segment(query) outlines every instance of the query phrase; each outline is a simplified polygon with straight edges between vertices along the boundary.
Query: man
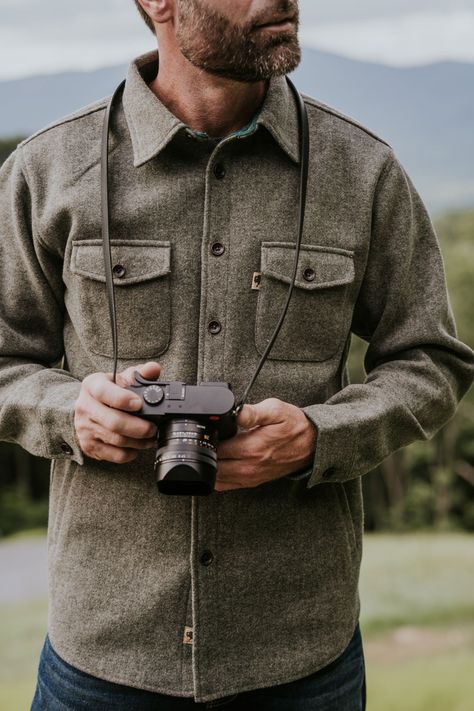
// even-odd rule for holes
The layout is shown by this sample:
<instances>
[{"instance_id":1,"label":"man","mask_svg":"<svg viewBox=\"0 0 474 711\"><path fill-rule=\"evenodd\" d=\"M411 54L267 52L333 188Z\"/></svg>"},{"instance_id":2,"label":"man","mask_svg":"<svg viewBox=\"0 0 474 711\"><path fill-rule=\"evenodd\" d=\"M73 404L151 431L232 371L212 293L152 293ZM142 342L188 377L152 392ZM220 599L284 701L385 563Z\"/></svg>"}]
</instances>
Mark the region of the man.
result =
<instances>
[{"instance_id":1,"label":"man","mask_svg":"<svg viewBox=\"0 0 474 711\"><path fill-rule=\"evenodd\" d=\"M22 143L1 171L2 278L0 395L2 439L15 440L29 451L52 459L49 530L50 616L33 709L185 709L195 705L239 708L344 710L365 708L364 661L359 626L358 576L362 551L363 516L360 478L398 447L432 435L450 418L473 379L474 353L457 339L435 233L423 203L389 146L367 129L307 96L311 146L307 210L296 284L284 325L252 392L252 401L238 414L239 434L219 444L216 490L211 496L168 496L158 493L153 468L156 427L134 415L140 405L126 388L137 366L144 377L187 382L223 381L241 396L278 319L291 278L297 229L300 151L296 104L284 76L299 63L297 2L289 0L139 0L141 11L159 41L159 51L131 63L122 100L114 111L109 149L111 238L118 320L120 374L114 385L100 226L100 142L106 99L55 123ZM351 331L368 340L365 384L349 385L345 366ZM56 366L64 354L68 369Z\"/></svg>"}]
</instances>

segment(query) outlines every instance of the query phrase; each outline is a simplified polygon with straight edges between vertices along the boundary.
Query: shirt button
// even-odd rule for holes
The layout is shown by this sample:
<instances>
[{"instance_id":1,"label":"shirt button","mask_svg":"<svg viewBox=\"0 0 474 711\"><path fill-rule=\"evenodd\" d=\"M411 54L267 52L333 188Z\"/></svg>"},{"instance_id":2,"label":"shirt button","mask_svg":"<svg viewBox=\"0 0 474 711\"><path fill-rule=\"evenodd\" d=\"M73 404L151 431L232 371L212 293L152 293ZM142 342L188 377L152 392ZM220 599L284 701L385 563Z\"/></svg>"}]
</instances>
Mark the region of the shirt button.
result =
<instances>
[{"instance_id":1,"label":"shirt button","mask_svg":"<svg viewBox=\"0 0 474 711\"><path fill-rule=\"evenodd\" d=\"M225 248L223 244L219 242L214 242L211 247L211 251L214 256L220 256L225 252Z\"/></svg>"},{"instance_id":2,"label":"shirt button","mask_svg":"<svg viewBox=\"0 0 474 711\"><path fill-rule=\"evenodd\" d=\"M220 163L216 163L213 170L214 174L215 177L219 180L223 179L226 175L226 171L224 165Z\"/></svg>"},{"instance_id":3,"label":"shirt button","mask_svg":"<svg viewBox=\"0 0 474 711\"><path fill-rule=\"evenodd\" d=\"M113 267L113 274L118 278L122 278L126 275L126 270L124 266L119 264L118 264Z\"/></svg>"},{"instance_id":4,"label":"shirt button","mask_svg":"<svg viewBox=\"0 0 474 711\"><path fill-rule=\"evenodd\" d=\"M221 323L217 320L212 320L208 325L208 330L212 335L216 335L220 332L222 328Z\"/></svg>"},{"instance_id":5,"label":"shirt button","mask_svg":"<svg viewBox=\"0 0 474 711\"><path fill-rule=\"evenodd\" d=\"M207 566L211 564L214 558L213 553L209 550L204 550L201 555L200 560L201 564Z\"/></svg>"},{"instance_id":6,"label":"shirt button","mask_svg":"<svg viewBox=\"0 0 474 711\"><path fill-rule=\"evenodd\" d=\"M63 453L67 455L71 455L73 454L73 450L72 448L67 442L63 441L60 443L60 447Z\"/></svg>"},{"instance_id":7,"label":"shirt button","mask_svg":"<svg viewBox=\"0 0 474 711\"><path fill-rule=\"evenodd\" d=\"M322 477L325 478L329 478L335 474L335 468L333 467L329 467L329 468L325 470L322 474Z\"/></svg>"},{"instance_id":8,"label":"shirt button","mask_svg":"<svg viewBox=\"0 0 474 711\"><path fill-rule=\"evenodd\" d=\"M310 282L314 281L316 275L314 269L310 268L312 267L308 267L304 269L303 273L303 277L306 281Z\"/></svg>"}]
</instances>

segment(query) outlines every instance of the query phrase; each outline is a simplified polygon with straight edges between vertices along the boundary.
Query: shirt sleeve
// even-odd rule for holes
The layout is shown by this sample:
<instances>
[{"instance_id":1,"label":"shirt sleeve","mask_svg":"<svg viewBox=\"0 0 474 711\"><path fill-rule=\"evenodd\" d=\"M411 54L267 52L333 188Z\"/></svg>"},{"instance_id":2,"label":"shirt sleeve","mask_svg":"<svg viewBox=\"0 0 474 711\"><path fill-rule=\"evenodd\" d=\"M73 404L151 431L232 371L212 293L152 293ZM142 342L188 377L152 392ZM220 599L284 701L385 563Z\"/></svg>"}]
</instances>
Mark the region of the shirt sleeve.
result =
<instances>
[{"instance_id":1,"label":"shirt sleeve","mask_svg":"<svg viewBox=\"0 0 474 711\"><path fill-rule=\"evenodd\" d=\"M355 306L351 330L369 343L364 363L367 380L362 384L349 384L324 403L302 407L303 412L316 426L318 434L313 466L307 479L307 488L324 481L342 481L358 477L371 470L396 450L416 440L429 439L453 416L460 400L471 385L474 375L474 352L459 340L448 295L443 262L435 230L421 198L395 155L391 153L380 175L374 197L370 249L363 280Z\"/></svg>"},{"instance_id":2,"label":"shirt sleeve","mask_svg":"<svg viewBox=\"0 0 474 711\"><path fill-rule=\"evenodd\" d=\"M7 160L0 169L0 278L1 288L0 313L0 440L17 443L32 454L47 458L70 458L82 465L83 457L74 428L74 404L79 394L81 383L64 370L53 366L63 357L63 325L64 309L62 271L62 259L43 244L36 228L21 146Z\"/></svg>"}]
</instances>

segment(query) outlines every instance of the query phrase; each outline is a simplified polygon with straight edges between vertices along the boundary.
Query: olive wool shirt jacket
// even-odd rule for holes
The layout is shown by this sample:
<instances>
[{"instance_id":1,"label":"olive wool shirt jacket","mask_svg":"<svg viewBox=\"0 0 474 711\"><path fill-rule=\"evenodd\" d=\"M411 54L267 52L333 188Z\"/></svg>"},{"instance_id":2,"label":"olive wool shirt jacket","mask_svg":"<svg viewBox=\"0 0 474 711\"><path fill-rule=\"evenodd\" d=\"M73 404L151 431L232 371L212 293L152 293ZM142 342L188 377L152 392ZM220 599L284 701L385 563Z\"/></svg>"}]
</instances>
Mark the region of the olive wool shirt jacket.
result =
<instances>
[{"instance_id":1,"label":"olive wool shirt jacket","mask_svg":"<svg viewBox=\"0 0 474 711\"><path fill-rule=\"evenodd\" d=\"M251 689L276 685L309 675L339 657L351 638L360 613L358 586L363 527L361 478L392 452L417 439L429 439L451 417L474 376L474 353L457 338L438 241L421 198L389 145L360 124L306 95L311 140L307 210L296 285L282 330L252 392L251 403L273 396L300 407L319 431L312 467L254 487L197 496L171 496L158 493L153 467L154 451L143 451L133 463L121 465L93 460L82 454L74 429L74 405L85 375L112 371L112 347L101 245L100 148L106 98L52 124L21 143L0 170L0 438L52 460L49 519L49 634L54 649L71 665L106 680L202 702ZM226 381L240 398L281 313L292 272L297 231L300 152L296 103L284 77L272 78L258 116L248 130L216 141L194 134L158 100L147 85L157 72L156 51L131 62L123 97L113 114L110 146L111 243L116 285L120 369L154 358L162 364L162 379L187 382ZM350 384L345 364L352 332L369 342L364 384ZM261 273L260 288L252 288L254 272Z\"/></svg>"}]
</instances>

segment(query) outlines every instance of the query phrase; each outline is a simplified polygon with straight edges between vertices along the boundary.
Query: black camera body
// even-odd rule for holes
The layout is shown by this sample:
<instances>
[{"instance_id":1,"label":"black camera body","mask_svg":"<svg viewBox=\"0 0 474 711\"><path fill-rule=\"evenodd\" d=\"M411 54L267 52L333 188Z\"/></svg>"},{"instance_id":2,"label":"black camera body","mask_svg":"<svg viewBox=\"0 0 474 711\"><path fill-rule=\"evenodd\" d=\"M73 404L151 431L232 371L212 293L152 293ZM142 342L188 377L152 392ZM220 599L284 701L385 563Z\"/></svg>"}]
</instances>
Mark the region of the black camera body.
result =
<instances>
[{"instance_id":1,"label":"black camera body","mask_svg":"<svg viewBox=\"0 0 474 711\"><path fill-rule=\"evenodd\" d=\"M164 382L146 379L135 371L135 383L127 388L142 399L142 408L132 414L153 422L158 428L158 444L155 461L158 490L165 494L207 495L214 490L217 465L216 447L219 440L227 439L238 433L235 415L235 398L228 383L219 382L206 382L193 386L182 382Z\"/></svg>"}]
</instances>

